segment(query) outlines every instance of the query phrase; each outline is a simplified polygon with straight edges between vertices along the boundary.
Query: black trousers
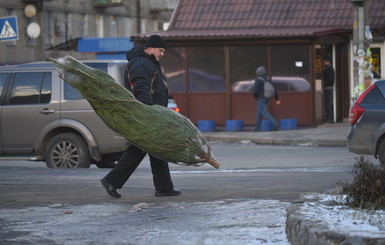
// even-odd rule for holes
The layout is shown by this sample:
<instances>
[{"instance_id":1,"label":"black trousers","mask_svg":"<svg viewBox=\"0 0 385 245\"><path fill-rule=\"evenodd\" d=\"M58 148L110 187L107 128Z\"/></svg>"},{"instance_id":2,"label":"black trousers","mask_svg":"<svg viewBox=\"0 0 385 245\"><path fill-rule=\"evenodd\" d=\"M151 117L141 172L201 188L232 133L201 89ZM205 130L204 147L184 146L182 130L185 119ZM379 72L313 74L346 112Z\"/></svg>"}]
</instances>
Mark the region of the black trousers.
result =
<instances>
[{"instance_id":1,"label":"black trousers","mask_svg":"<svg viewBox=\"0 0 385 245\"><path fill-rule=\"evenodd\" d=\"M334 121L333 118L333 88L325 88L324 93L324 106L326 117L326 122L332 123Z\"/></svg>"},{"instance_id":2,"label":"black trousers","mask_svg":"<svg viewBox=\"0 0 385 245\"><path fill-rule=\"evenodd\" d=\"M105 177L110 184L120 190L144 158L147 153L133 145L130 145L127 149L122 155L118 162L112 170ZM156 191L169 191L174 189L170 174L168 162L149 155L150 159L150 163L153 177L153 181Z\"/></svg>"}]
</instances>

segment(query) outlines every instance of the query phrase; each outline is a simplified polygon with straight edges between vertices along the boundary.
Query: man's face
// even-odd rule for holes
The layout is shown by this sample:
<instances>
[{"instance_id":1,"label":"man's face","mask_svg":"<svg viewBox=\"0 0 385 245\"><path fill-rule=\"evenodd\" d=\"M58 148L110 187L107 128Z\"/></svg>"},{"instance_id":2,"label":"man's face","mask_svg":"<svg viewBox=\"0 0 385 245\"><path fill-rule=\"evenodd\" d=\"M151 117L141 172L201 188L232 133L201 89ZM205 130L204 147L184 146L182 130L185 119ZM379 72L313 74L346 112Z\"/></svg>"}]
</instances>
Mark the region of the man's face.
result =
<instances>
[{"instance_id":1,"label":"man's face","mask_svg":"<svg viewBox=\"0 0 385 245\"><path fill-rule=\"evenodd\" d=\"M151 55L151 54L155 56L156 60L159 61L161 57L163 57L165 54L166 50L163 48L151 48L150 46L149 50L150 48L149 52L150 50L149 54Z\"/></svg>"}]
</instances>

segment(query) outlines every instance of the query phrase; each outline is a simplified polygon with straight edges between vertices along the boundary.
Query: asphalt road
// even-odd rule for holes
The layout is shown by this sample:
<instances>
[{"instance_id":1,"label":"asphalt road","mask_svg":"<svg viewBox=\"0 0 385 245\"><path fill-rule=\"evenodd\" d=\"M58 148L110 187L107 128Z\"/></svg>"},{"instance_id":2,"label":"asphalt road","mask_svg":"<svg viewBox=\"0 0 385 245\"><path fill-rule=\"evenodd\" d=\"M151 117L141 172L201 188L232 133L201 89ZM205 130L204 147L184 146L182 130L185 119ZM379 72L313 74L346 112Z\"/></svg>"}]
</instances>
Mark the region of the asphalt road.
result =
<instances>
[{"instance_id":1,"label":"asphalt road","mask_svg":"<svg viewBox=\"0 0 385 245\"><path fill-rule=\"evenodd\" d=\"M295 201L302 192L320 192L333 189L338 181L345 181L350 179L350 171L354 163L355 155L350 153L343 147L303 147L242 144L213 144L213 151L221 166L219 171L208 165L197 167L170 164L171 173L175 188L182 191L182 195L171 199L175 201L211 201L229 198L249 198L272 199L284 201ZM147 158L140 166L132 177L120 191L123 197L119 199L111 199L105 192L100 183L99 179L105 176L109 169L99 169L95 167L88 169L52 169L46 168L44 163L26 162L0 162L0 208L7 208L47 205L55 203L65 203L78 204L99 203L108 201L133 203L142 202L158 202L169 201L171 198L156 198L153 194L152 176Z\"/></svg>"},{"instance_id":2,"label":"asphalt road","mask_svg":"<svg viewBox=\"0 0 385 245\"><path fill-rule=\"evenodd\" d=\"M212 143L213 152L222 166L217 170L208 165L198 167L170 165L172 178L176 189L182 190L182 195L175 197L155 197L148 160L143 162L132 177L120 191L122 198L116 199L108 196L99 181L110 170L93 167L89 169L47 169L44 163L26 162L0 162L0 244L7 244L190 244L288 244L285 233L285 211L291 202L295 202L301 194L311 192L324 192L334 189L338 181L350 181L351 177L350 172L354 164L356 155L349 153L345 147L314 147Z\"/></svg>"}]
</instances>

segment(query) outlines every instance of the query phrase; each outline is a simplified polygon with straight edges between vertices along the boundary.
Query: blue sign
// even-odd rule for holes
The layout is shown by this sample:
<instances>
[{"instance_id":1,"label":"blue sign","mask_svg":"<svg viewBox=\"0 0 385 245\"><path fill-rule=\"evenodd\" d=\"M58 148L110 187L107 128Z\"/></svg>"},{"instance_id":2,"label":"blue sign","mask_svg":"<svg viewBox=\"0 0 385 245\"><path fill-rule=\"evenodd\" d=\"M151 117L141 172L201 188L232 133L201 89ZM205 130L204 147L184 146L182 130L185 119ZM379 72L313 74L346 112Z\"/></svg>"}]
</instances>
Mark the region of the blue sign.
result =
<instances>
[{"instance_id":1,"label":"blue sign","mask_svg":"<svg viewBox=\"0 0 385 245\"><path fill-rule=\"evenodd\" d=\"M19 37L17 25L17 17L15 16L10 16L12 17L8 17L0 18L0 41L4 41L17 40Z\"/></svg>"},{"instance_id":2,"label":"blue sign","mask_svg":"<svg viewBox=\"0 0 385 245\"><path fill-rule=\"evenodd\" d=\"M130 50L133 46L133 44L128 37L111 37L107 38L81 38L78 42L78 51L81 52L106 53L115 52L126 52Z\"/></svg>"}]
</instances>

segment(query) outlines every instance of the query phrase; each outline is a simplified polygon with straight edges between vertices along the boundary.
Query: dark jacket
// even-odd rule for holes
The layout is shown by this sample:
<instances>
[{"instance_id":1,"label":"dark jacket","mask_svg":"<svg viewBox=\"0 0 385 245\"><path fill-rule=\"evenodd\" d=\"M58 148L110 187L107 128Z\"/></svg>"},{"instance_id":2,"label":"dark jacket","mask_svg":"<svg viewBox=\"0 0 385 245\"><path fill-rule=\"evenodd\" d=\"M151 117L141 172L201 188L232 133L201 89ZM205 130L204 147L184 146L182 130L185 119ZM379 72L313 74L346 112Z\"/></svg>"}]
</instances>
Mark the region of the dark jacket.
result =
<instances>
[{"instance_id":1,"label":"dark jacket","mask_svg":"<svg viewBox=\"0 0 385 245\"><path fill-rule=\"evenodd\" d=\"M145 53L143 47L133 47L127 54L128 65L127 66L128 74L128 78L125 82L125 87L133 91L134 96L140 101L145 104L150 105L156 104L161 105L166 107L168 103L168 89L165 80L161 71L160 65L153 55L149 55Z\"/></svg>"},{"instance_id":2,"label":"dark jacket","mask_svg":"<svg viewBox=\"0 0 385 245\"><path fill-rule=\"evenodd\" d=\"M263 75L261 76L256 78L254 85L253 91L253 95L255 99L266 99L264 95L264 85L265 81L270 82L272 81L265 75ZM275 100L279 101L279 96L277 90L274 85L272 82L272 84L275 90L274 96Z\"/></svg>"},{"instance_id":3,"label":"dark jacket","mask_svg":"<svg viewBox=\"0 0 385 245\"><path fill-rule=\"evenodd\" d=\"M325 66L324 70L323 71L324 88L333 87L334 85L334 69L330 63L329 65Z\"/></svg>"}]
</instances>

